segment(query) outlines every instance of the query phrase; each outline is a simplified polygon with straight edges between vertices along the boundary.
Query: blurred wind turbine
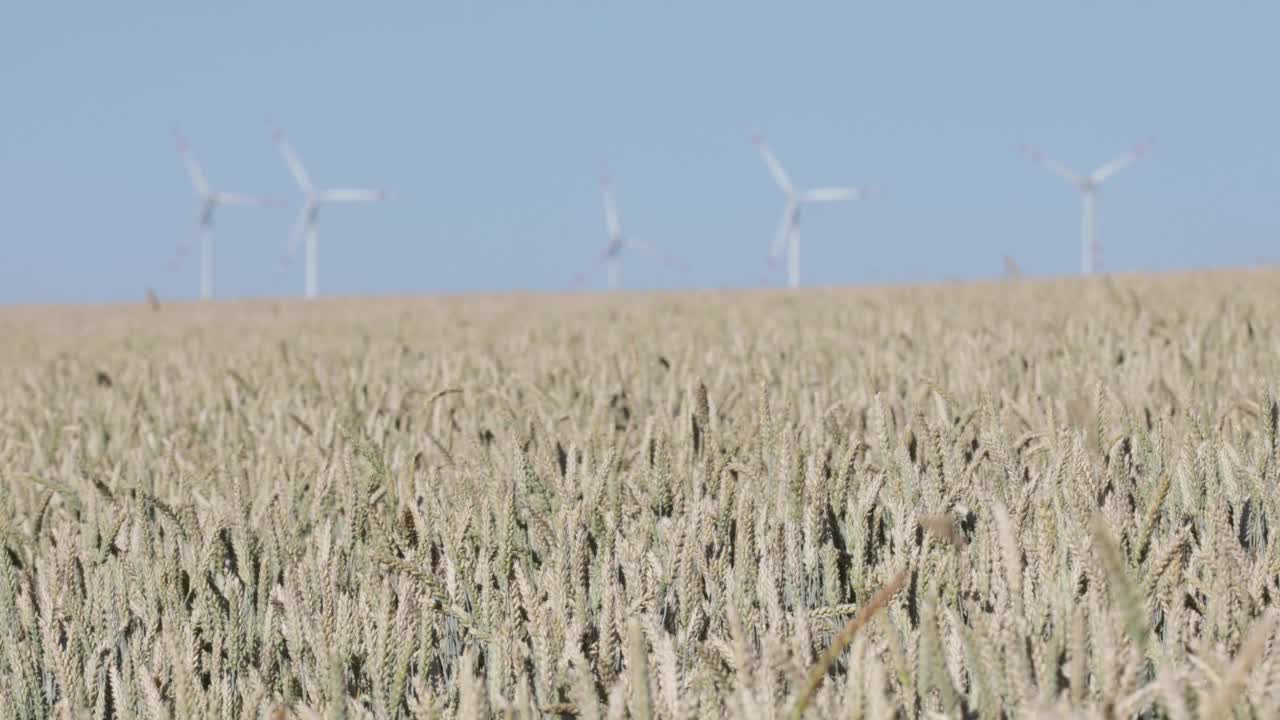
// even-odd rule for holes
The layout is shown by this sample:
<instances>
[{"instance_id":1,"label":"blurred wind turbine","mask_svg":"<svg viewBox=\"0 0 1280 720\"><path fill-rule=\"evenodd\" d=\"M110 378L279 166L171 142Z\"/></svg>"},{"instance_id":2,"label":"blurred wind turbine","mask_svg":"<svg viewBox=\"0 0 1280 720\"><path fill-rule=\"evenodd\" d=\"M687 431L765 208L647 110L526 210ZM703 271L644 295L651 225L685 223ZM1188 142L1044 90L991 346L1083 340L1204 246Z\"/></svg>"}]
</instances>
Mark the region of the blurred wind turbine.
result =
<instances>
[{"instance_id":1,"label":"blurred wind turbine","mask_svg":"<svg viewBox=\"0 0 1280 720\"><path fill-rule=\"evenodd\" d=\"M786 197L786 205L769 258L771 264L776 262L784 247L788 252L788 285L793 288L799 286L799 224L802 207L807 204L818 204L866 198L870 193L868 189L857 187L832 187L801 191L797 190L762 135L756 133L752 138L753 143L757 146L773 178Z\"/></svg>"},{"instance_id":2,"label":"blurred wind turbine","mask_svg":"<svg viewBox=\"0 0 1280 720\"><path fill-rule=\"evenodd\" d=\"M622 231L615 190L606 164L602 163L602 172L600 181L604 203L605 218L608 241L598 260L606 265L608 289L612 291L619 287L623 252L629 250L651 253L661 258L666 266L679 269L681 265L676 259L658 250L649 244L626 237ZM575 284L579 284L585 280L582 272L575 275Z\"/></svg>"},{"instance_id":3,"label":"blurred wind turbine","mask_svg":"<svg viewBox=\"0 0 1280 720\"><path fill-rule=\"evenodd\" d=\"M215 209L222 205L246 205L264 207L271 207L271 201L264 197L216 191L211 190L203 171L185 137L176 128L173 133L177 148L186 166L194 188L201 201L196 226L201 256L201 270L200 299L211 300L214 296L215 265L213 232ZM179 245L178 253L171 265L174 269L189 250L189 241Z\"/></svg>"},{"instance_id":4,"label":"blurred wind turbine","mask_svg":"<svg viewBox=\"0 0 1280 720\"><path fill-rule=\"evenodd\" d=\"M1020 267L1012 257L1007 254L1003 256L1003 278L1007 280L1014 280L1023 278L1023 273Z\"/></svg>"},{"instance_id":5,"label":"blurred wind turbine","mask_svg":"<svg viewBox=\"0 0 1280 720\"><path fill-rule=\"evenodd\" d=\"M1102 165L1088 175L1080 175L1068 169L1036 148L1025 144L1018 147L1034 161L1078 188L1082 195L1082 231L1081 242L1082 248L1081 271L1086 276L1096 271L1096 256L1100 250L1096 235L1096 208L1097 192L1100 185L1116 173L1132 164L1148 151L1150 143L1140 143L1124 154Z\"/></svg>"},{"instance_id":6,"label":"blurred wind turbine","mask_svg":"<svg viewBox=\"0 0 1280 720\"><path fill-rule=\"evenodd\" d=\"M318 294L318 214L321 207L327 204L368 202L389 199L392 193L382 189L342 189L320 190L315 188L304 168L299 157L288 141L283 130L276 128L273 138L293 176L303 193L305 200L290 237L288 247L288 256L292 257L296 252L298 246L305 236L305 297L313 300Z\"/></svg>"}]
</instances>

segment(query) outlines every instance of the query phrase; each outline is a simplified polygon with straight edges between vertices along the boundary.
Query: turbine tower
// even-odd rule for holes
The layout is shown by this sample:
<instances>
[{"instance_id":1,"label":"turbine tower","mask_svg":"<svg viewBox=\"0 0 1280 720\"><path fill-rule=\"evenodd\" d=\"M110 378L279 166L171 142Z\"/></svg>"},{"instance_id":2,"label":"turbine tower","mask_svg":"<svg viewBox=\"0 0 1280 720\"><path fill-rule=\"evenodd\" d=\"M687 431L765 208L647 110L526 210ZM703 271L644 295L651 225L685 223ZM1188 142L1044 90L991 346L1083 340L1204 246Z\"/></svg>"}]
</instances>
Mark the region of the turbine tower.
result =
<instances>
[{"instance_id":1,"label":"turbine tower","mask_svg":"<svg viewBox=\"0 0 1280 720\"><path fill-rule=\"evenodd\" d=\"M602 162L602 170L600 182L603 197L606 226L608 241L598 260L606 265L608 289L612 291L618 289L620 284L621 266L623 253L628 250L652 253L660 257L668 267L681 267L679 262L648 244L625 236L622 230L614 187L606 164ZM580 272L575 278L575 284L579 284L585 279Z\"/></svg>"},{"instance_id":2,"label":"turbine tower","mask_svg":"<svg viewBox=\"0 0 1280 720\"><path fill-rule=\"evenodd\" d=\"M195 190L200 199L200 205L196 223L196 231L200 248L201 264L200 298L205 301L213 299L215 291L215 255L213 231L215 211L220 205L245 205L267 207L272 203L267 198L237 193L222 192L211 190L203 171L185 137L176 128L173 133L177 148L185 164ZM188 252L187 243L179 244L178 255L174 260L175 265Z\"/></svg>"},{"instance_id":3,"label":"turbine tower","mask_svg":"<svg viewBox=\"0 0 1280 720\"><path fill-rule=\"evenodd\" d=\"M801 191L797 190L777 159L763 136L755 134L752 140L759 150L773 178L786 197L786 203L782 219L769 255L770 263L774 263L785 248L788 252L788 285L793 288L799 286L799 224L802 207L806 205L826 203L865 198L869 193L868 189L857 187L832 187Z\"/></svg>"},{"instance_id":4,"label":"turbine tower","mask_svg":"<svg viewBox=\"0 0 1280 720\"><path fill-rule=\"evenodd\" d=\"M1068 169L1036 148L1026 145L1020 146L1020 150L1029 156L1034 161L1073 185L1081 192L1082 198L1081 272L1088 276L1096 271L1096 257L1100 249L1096 234L1096 205L1098 188L1104 182L1118 172L1132 164L1148 151L1148 144L1140 143L1124 154L1102 165L1089 174L1080 175Z\"/></svg>"},{"instance_id":5,"label":"turbine tower","mask_svg":"<svg viewBox=\"0 0 1280 720\"><path fill-rule=\"evenodd\" d=\"M388 191L381 189L340 189L320 190L314 186L304 168L298 155L294 150L281 129L275 129L274 140L291 172L304 195L304 203L290 237L288 248L289 257L294 255L300 242L305 238L305 297L312 300L318 296L318 215L320 208L327 204L368 202L388 199L391 195Z\"/></svg>"}]
</instances>

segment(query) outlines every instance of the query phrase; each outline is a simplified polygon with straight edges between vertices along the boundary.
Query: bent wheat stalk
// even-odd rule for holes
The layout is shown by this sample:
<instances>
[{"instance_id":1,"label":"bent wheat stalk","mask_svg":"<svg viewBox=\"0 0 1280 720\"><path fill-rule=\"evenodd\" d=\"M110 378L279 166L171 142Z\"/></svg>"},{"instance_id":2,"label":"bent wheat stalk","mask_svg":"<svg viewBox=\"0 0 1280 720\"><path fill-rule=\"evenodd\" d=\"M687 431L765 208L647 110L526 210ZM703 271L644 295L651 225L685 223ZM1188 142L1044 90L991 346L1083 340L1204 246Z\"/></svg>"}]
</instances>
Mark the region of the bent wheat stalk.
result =
<instances>
[{"instance_id":1,"label":"bent wheat stalk","mask_svg":"<svg viewBox=\"0 0 1280 720\"><path fill-rule=\"evenodd\" d=\"M805 684L790 716L792 720L801 718L821 684L828 670L843 653L860 629L882 608L888 605L905 584L910 572L906 570L901 571L873 596L864 608L850 621L808 673Z\"/></svg>"}]
</instances>

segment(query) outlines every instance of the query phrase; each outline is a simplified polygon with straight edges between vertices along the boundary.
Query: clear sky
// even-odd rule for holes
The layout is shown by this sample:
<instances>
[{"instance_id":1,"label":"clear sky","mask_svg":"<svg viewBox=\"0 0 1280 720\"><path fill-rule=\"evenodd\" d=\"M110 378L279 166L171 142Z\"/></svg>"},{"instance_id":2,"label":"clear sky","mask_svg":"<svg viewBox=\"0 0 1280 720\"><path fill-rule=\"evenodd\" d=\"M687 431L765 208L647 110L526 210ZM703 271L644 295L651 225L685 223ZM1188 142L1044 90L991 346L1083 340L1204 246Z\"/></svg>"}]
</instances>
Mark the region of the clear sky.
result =
<instances>
[{"instance_id":1,"label":"clear sky","mask_svg":"<svg viewBox=\"0 0 1280 720\"><path fill-rule=\"evenodd\" d=\"M804 216L802 280L808 286L993 278L1008 253L1031 275L1069 274L1079 267L1079 194L1014 150L1020 142L1035 143L1074 169L1089 170L1147 136L1156 139L1153 153L1103 186L1098 210L1103 267L1117 272L1249 264L1280 259L1280 6L1273 3L1078 2L898 3L611 2L327 3L313 2L6 3L0 21L0 303L138 300L149 286L162 298L194 298L199 286L195 257L169 271L175 245L192 234L197 203L168 132L175 125L186 131L215 188L271 194L290 204L286 210L222 209L218 229L219 292L228 297L298 295L302 288L301 263L284 272L278 265L301 198L269 138L273 121L286 128L315 181L322 186L385 186L399 194L391 203L328 207L321 218L320 291L334 295L566 289L576 271L590 270L587 288L603 287L604 269L590 264L606 242L597 177L600 157L610 160L627 233L680 255L689 269L677 273L641 255L628 259L622 281L633 288L756 286L784 203L748 138L759 127L799 185L868 184L881 190L875 200L814 208Z\"/></svg>"}]
</instances>

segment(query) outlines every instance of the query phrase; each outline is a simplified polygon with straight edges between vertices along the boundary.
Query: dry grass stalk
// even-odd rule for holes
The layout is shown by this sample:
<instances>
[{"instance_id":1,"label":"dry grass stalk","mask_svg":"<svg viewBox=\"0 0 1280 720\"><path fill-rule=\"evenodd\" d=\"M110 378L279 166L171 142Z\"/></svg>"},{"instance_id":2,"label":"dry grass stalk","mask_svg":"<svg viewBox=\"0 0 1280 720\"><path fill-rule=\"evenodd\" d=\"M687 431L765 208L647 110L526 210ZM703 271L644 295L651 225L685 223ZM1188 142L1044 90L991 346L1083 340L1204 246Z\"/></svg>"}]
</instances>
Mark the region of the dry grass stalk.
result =
<instances>
[{"instance_id":1,"label":"dry grass stalk","mask_svg":"<svg viewBox=\"0 0 1280 720\"><path fill-rule=\"evenodd\" d=\"M849 621L808 673L790 716L794 720L801 718L812 700L828 671L840 657L862 627L867 624L878 611L888 605L896 594L903 588L910 576L909 571L903 570L896 575L872 597L855 618Z\"/></svg>"}]
</instances>

